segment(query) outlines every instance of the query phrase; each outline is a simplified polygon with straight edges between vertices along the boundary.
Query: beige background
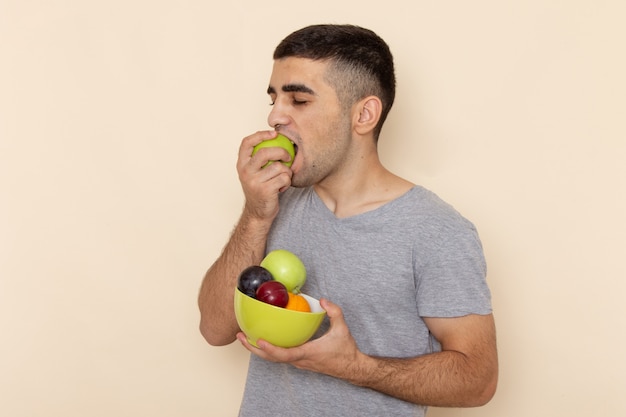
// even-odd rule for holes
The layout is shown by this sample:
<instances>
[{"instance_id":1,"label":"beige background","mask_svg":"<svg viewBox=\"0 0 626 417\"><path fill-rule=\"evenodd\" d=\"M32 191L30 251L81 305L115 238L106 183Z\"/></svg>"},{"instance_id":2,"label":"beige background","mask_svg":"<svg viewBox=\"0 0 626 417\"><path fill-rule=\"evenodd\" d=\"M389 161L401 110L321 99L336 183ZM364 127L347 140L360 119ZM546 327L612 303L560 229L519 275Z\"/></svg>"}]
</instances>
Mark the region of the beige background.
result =
<instances>
[{"instance_id":1,"label":"beige background","mask_svg":"<svg viewBox=\"0 0 626 417\"><path fill-rule=\"evenodd\" d=\"M624 23L626 8L624 1L581 0L374 1L262 2L250 0L212 5L207 0L159 1L0 0L0 415L9 417L56 416L235 416L243 388L248 356L239 345L211 348L200 338L195 297L203 272L219 253L240 211L242 196L234 166L240 138L265 126L269 100L265 95L273 48L284 35L304 25L318 22L355 23L374 29L389 42L397 60L399 93L380 145L383 161L394 171L437 192L477 224L485 246L498 326L501 372L498 394L487 407L470 410L432 410L431 417L469 416L508 417L624 415L625 345L626 168Z\"/></svg>"}]
</instances>

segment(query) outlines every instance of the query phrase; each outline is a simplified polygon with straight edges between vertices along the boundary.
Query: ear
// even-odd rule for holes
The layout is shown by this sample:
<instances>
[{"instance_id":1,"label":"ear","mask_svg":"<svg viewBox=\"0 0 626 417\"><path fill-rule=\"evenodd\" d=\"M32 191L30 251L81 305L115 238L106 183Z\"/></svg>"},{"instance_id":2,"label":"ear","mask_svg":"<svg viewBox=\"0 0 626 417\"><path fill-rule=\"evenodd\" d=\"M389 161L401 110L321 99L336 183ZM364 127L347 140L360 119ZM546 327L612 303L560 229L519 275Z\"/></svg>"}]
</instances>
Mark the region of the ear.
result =
<instances>
[{"instance_id":1,"label":"ear","mask_svg":"<svg viewBox=\"0 0 626 417\"><path fill-rule=\"evenodd\" d=\"M377 96L368 96L357 103L355 107L354 118L354 128L357 133L361 135L366 135L372 132L376 126L381 116L382 108L382 102Z\"/></svg>"}]
</instances>

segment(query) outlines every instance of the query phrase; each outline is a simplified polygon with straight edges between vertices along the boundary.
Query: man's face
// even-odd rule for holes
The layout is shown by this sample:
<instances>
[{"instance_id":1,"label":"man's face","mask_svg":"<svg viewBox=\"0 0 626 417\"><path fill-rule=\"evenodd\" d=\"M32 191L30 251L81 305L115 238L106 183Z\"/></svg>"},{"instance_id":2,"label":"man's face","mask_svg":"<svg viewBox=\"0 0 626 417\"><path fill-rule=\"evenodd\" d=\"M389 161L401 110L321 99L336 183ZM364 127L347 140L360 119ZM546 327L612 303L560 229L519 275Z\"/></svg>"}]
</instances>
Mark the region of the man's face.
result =
<instances>
[{"instance_id":1,"label":"man's face","mask_svg":"<svg viewBox=\"0 0 626 417\"><path fill-rule=\"evenodd\" d=\"M335 91L325 80L324 75L328 65L326 62L300 58L286 58L275 61L268 90L273 107L268 117L268 123L287 136L297 145L297 152L292 168L293 172L292 185L296 187L310 186L321 182L339 171L342 162L347 155L351 137L351 126L350 113L343 111Z\"/></svg>"}]
</instances>

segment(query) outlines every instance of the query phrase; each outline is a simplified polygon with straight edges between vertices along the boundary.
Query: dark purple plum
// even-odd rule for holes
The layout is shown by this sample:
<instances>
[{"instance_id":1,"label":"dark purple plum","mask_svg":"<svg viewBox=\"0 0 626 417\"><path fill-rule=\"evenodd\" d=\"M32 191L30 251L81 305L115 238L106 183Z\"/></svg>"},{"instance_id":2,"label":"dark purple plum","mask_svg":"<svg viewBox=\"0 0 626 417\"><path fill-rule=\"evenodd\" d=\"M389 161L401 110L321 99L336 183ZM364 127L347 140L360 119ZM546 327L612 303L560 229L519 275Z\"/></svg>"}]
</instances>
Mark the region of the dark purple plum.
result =
<instances>
[{"instance_id":1,"label":"dark purple plum","mask_svg":"<svg viewBox=\"0 0 626 417\"><path fill-rule=\"evenodd\" d=\"M248 267L241 272L238 279L238 289L245 294L255 299L257 289L262 283L273 280L271 273L263 267L255 265Z\"/></svg>"}]
</instances>

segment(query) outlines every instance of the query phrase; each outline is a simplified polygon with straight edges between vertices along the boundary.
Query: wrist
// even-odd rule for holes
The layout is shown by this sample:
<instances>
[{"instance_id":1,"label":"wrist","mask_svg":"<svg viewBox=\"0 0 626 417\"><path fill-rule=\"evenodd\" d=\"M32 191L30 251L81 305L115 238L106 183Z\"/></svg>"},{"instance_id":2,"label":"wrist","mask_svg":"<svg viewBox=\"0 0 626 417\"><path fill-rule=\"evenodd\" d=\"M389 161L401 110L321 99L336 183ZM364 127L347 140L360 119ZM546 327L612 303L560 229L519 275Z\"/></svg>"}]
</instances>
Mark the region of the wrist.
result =
<instances>
[{"instance_id":1,"label":"wrist","mask_svg":"<svg viewBox=\"0 0 626 417\"><path fill-rule=\"evenodd\" d=\"M405 362L400 359L369 356L360 352L359 358L355 363L355 367L348 381L354 385L369 388L384 392L387 385L390 381L397 377L405 371Z\"/></svg>"},{"instance_id":2,"label":"wrist","mask_svg":"<svg viewBox=\"0 0 626 417\"><path fill-rule=\"evenodd\" d=\"M378 370L379 366L375 357L369 356L357 350L357 354L354 360L350 361L350 366L345 368L346 374L344 377L348 382L354 385L365 387L370 387L373 379L378 378L379 374Z\"/></svg>"},{"instance_id":3,"label":"wrist","mask_svg":"<svg viewBox=\"0 0 626 417\"><path fill-rule=\"evenodd\" d=\"M275 216L260 216L257 212L245 206L239 223L246 231L252 232L255 234L262 234L266 235L269 231L274 220Z\"/></svg>"},{"instance_id":4,"label":"wrist","mask_svg":"<svg viewBox=\"0 0 626 417\"><path fill-rule=\"evenodd\" d=\"M236 227L231 238L232 242L240 253L245 254L249 257L248 261L250 265L257 263L263 258L268 234L272 224L272 221L255 216L244 209L244 210Z\"/></svg>"},{"instance_id":5,"label":"wrist","mask_svg":"<svg viewBox=\"0 0 626 417\"><path fill-rule=\"evenodd\" d=\"M279 210L279 206L270 205L269 206L262 203L254 204L247 200L246 201L243 209L242 218L253 223L251 224L256 225L262 227L270 227L277 215Z\"/></svg>"}]
</instances>

